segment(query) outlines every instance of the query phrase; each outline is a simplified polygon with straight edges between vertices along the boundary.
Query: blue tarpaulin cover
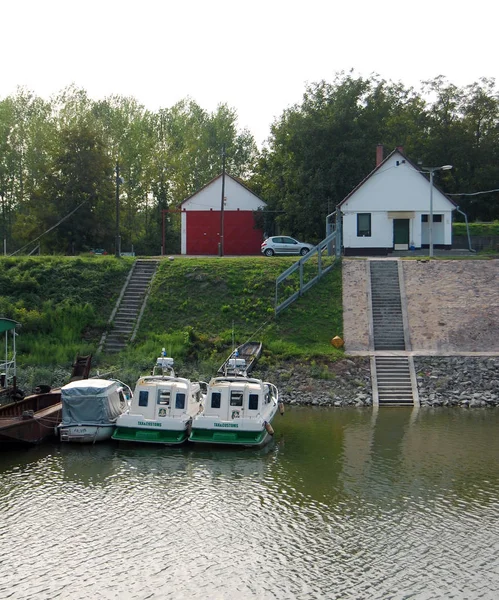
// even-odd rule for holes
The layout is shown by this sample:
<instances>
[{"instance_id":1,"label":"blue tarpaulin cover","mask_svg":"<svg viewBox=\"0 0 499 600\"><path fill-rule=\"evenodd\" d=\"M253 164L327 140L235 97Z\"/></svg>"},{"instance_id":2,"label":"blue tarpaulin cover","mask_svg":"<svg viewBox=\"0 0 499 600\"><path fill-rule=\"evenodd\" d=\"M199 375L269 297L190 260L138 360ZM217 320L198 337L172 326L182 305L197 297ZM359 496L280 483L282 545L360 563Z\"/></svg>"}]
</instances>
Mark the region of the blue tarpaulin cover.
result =
<instances>
[{"instance_id":1,"label":"blue tarpaulin cover","mask_svg":"<svg viewBox=\"0 0 499 600\"><path fill-rule=\"evenodd\" d=\"M119 391L123 388L118 382L114 381L98 379L89 379L71 382L61 388L62 410L62 426L69 426L83 424L107 424L114 421L123 411L123 406Z\"/></svg>"}]
</instances>

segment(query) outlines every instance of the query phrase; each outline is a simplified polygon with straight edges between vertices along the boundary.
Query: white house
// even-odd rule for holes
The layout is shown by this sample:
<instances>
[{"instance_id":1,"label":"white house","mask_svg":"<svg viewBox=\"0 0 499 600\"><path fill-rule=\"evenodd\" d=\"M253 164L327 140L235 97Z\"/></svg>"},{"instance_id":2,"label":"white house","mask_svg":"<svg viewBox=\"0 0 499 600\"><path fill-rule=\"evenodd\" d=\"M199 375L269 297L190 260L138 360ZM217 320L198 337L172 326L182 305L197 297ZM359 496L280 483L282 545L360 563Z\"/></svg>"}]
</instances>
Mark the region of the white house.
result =
<instances>
[{"instance_id":1,"label":"white house","mask_svg":"<svg viewBox=\"0 0 499 600\"><path fill-rule=\"evenodd\" d=\"M342 214L343 226L343 246L345 255L385 255L394 250L405 250L428 247L430 243L429 218L433 213L432 242L434 248L450 248L452 243L452 213L457 205L433 184L431 190L429 176L406 157L401 149L397 148L383 160L382 155L382 147L378 146L376 167L339 205Z\"/></svg>"},{"instance_id":2,"label":"white house","mask_svg":"<svg viewBox=\"0 0 499 600\"><path fill-rule=\"evenodd\" d=\"M181 203L181 253L189 255L217 255L222 244L223 254L244 255L259 254L263 237L263 228L255 222L255 211L265 208L266 203L255 194L239 180L225 173L216 177L191 196ZM224 207L222 212L222 183L224 191Z\"/></svg>"}]
</instances>

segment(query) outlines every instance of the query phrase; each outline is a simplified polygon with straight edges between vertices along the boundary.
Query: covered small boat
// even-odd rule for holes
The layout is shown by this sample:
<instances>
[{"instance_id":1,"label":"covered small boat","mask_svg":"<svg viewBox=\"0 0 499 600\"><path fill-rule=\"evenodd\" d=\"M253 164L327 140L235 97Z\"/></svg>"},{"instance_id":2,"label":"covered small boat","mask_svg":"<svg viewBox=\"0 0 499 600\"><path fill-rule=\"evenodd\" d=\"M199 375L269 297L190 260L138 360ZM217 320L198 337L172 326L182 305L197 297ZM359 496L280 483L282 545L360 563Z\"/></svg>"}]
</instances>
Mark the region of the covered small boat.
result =
<instances>
[{"instance_id":1,"label":"covered small boat","mask_svg":"<svg viewBox=\"0 0 499 600\"><path fill-rule=\"evenodd\" d=\"M279 407L279 395L277 387L273 384L259 379L235 375L216 377L210 381L204 411L193 419L192 427L189 440L198 443L205 443L250 446L261 446L270 441L273 431L271 423Z\"/></svg>"},{"instance_id":2,"label":"covered small boat","mask_svg":"<svg viewBox=\"0 0 499 600\"><path fill-rule=\"evenodd\" d=\"M130 388L118 380L92 379L86 379L71 382L61 388L62 416L62 421L57 428L61 442L93 443L111 438L116 426L116 420L128 407L132 394Z\"/></svg>"},{"instance_id":3,"label":"covered small boat","mask_svg":"<svg viewBox=\"0 0 499 600\"><path fill-rule=\"evenodd\" d=\"M158 358L152 375L140 377L136 383L130 408L122 415L118 417L116 429L112 437L118 441L173 445L180 444L187 440L193 418L203 410L206 393L207 384L203 382L194 382L186 378L176 376L173 367L173 358L162 356Z\"/></svg>"},{"instance_id":4,"label":"covered small boat","mask_svg":"<svg viewBox=\"0 0 499 600\"><path fill-rule=\"evenodd\" d=\"M218 375L239 375L248 376L258 360L262 351L262 343L255 341L249 341L236 348L221 366L218 370Z\"/></svg>"}]
</instances>

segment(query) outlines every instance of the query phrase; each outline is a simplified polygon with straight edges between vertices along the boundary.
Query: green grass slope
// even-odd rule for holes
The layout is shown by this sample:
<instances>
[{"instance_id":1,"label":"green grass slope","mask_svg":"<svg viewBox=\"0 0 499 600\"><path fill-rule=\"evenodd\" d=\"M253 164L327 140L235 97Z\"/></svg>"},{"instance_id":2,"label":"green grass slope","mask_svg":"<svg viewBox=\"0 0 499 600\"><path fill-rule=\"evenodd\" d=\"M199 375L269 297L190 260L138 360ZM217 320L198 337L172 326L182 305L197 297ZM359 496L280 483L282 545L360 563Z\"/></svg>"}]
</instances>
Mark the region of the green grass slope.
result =
<instances>
[{"instance_id":1,"label":"green grass slope","mask_svg":"<svg viewBox=\"0 0 499 600\"><path fill-rule=\"evenodd\" d=\"M137 337L127 350L118 355L94 355L93 365L102 372L111 372L128 383L134 383L139 374L149 371L163 346L184 372L207 377L221 364L233 347L251 339L262 340L264 345L263 365L290 359L304 361L320 357L334 360L343 354L329 343L334 335L342 335L341 265L337 266L316 285L276 318L274 313L276 277L297 260L291 257L197 258L162 259L155 278ZM95 354L101 336L132 263L129 259L118 261L113 257L59 258L0 258L0 315L17 320L22 324L18 339L18 363L22 372L33 368L27 386L39 383L59 384L58 378L63 380L76 354ZM281 293L285 295L296 289L296 277L280 286ZM316 266L309 260L305 277L313 276Z\"/></svg>"}]
</instances>

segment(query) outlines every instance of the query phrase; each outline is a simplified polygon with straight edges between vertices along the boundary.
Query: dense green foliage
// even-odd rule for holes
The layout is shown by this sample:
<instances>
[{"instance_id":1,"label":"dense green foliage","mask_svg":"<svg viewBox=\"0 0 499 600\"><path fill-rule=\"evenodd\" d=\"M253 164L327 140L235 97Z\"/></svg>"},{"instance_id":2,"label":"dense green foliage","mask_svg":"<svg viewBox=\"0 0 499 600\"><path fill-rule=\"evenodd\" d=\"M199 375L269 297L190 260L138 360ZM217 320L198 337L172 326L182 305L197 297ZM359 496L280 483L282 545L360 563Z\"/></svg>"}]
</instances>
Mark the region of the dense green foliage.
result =
<instances>
[{"instance_id":1,"label":"dense green foliage","mask_svg":"<svg viewBox=\"0 0 499 600\"><path fill-rule=\"evenodd\" d=\"M90 100L84 90L69 86L48 102L23 89L0 101L0 231L9 253L20 250L31 252L39 242L42 253L77 254L99 247L114 253L117 219L120 223L121 249L143 255L160 255L165 219L165 253L179 252L180 229L179 204L222 171L221 150L225 145L227 172L242 179L269 204L259 217L266 233L287 233L314 243L324 238L326 217L375 167L376 145L383 143L386 154L400 145L410 160L425 167L452 164L454 169L435 172L435 184L453 198L471 222L499 220L499 97L494 80L483 78L460 89L441 76L423 83L420 91L373 76L366 78L339 72L332 82L321 81L307 85L302 102L284 110L272 125L268 144L259 155L251 132L237 130L237 112L223 103L211 114L188 98L156 112L148 111L134 99L115 95L99 101ZM455 212L455 219L463 220L462 214Z\"/></svg>"},{"instance_id":2,"label":"dense green foliage","mask_svg":"<svg viewBox=\"0 0 499 600\"><path fill-rule=\"evenodd\" d=\"M481 236L499 236L499 221L495 221L488 223L469 223L469 229L470 235ZM453 223L453 232L454 236L463 236L467 235L467 229L465 223Z\"/></svg>"},{"instance_id":3,"label":"dense green foliage","mask_svg":"<svg viewBox=\"0 0 499 600\"><path fill-rule=\"evenodd\" d=\"M236 111L221 103L213 113L208 113L189 98L155 113L148 111L132 98L113 96L97 102L90 100L84 90L68 87L48 103L23 89L0 101L0 231L10 253L22 248L31 251L39 240L42 253L77 254L95 248L105 248L111 253L115 251L116 220L119 215L122 250L144 255L159 255L161 250L163 213L165 217L166 239L165 252L177 251L179 246L179 220L176 212L182 201L222 171L221 148L225 144L227 170L234 176L246 177L252 172L257 155L256 143L248 130L238 131ZM119 204L115 201L119 187Z\"/></svg>"},{"instance_id":4,"label":"dense green foliage","mask_svg":"<svg viewBox=\"0 0 499 600\"><path fill-rule=\"evenodd\" d=\"M472 196L462 195L499 189L499 97L493 80L484 79L460 89L440 77L425 83L421 92L374 77L367 79L342 73L331 83L323 81L307 86L302 103L288 108L273 125L269 148L264 151L252 182L258 193L268 201L266 232L278 229L315 242L323 238L326 216L375 168L376 145L383 143L386 153L399 146L414 163L429 166L452 164L454 169L436 173L436 184L445 192L450 194L472 222L477 219L487 221L499 218L499 195L498 191ZM462 215L456 212L455 219L463 219Z\"/></svg>"},{"instance_id":5,"label":"dense green foliage","mask_svg":"<svg viewBox=\"0 0 499 600\"><path fill-rule=\"evenodd\" d=\"M109 258L0 258L0 315L18 321L21 325L17 342L18 358L23 365L34 365L61 366L70 364L77 353L84 354L95 353L98 342L107 325L108 319L120 292L132 263L128 260L117 261Z\"/></svg>"},{"instance_id":6,"label":"dense green foliage","mask_svg":"<svg viewBox=\"0 0 499 600\"><path fill-rule=\"evenodd\" d=\"M275 282L277 275L294 262L292 257L256 258L193 259L187 258L162 261L156 274L137 338L121 355L96 355L100 339L132 262L103 256L99 258L42 258L0 259L0 315L17 320L22 324L18 338L18 365L21 379L29 372L29 385L40 383L59 384L63 382L77 353L94 355L93 366L101 372L111 373L132 385L140 374L150 370L163 346L182 371L208 378L227 356L233 347L251 339L263 340L264 347L263 365L292 358L307 361L315 358L334 360L343 354L329 343L333 336L342 334L342 310L341 263L276 319L274 315ZM27 367L37 366L35 373Z\"/></svg>"}]
</instances>

